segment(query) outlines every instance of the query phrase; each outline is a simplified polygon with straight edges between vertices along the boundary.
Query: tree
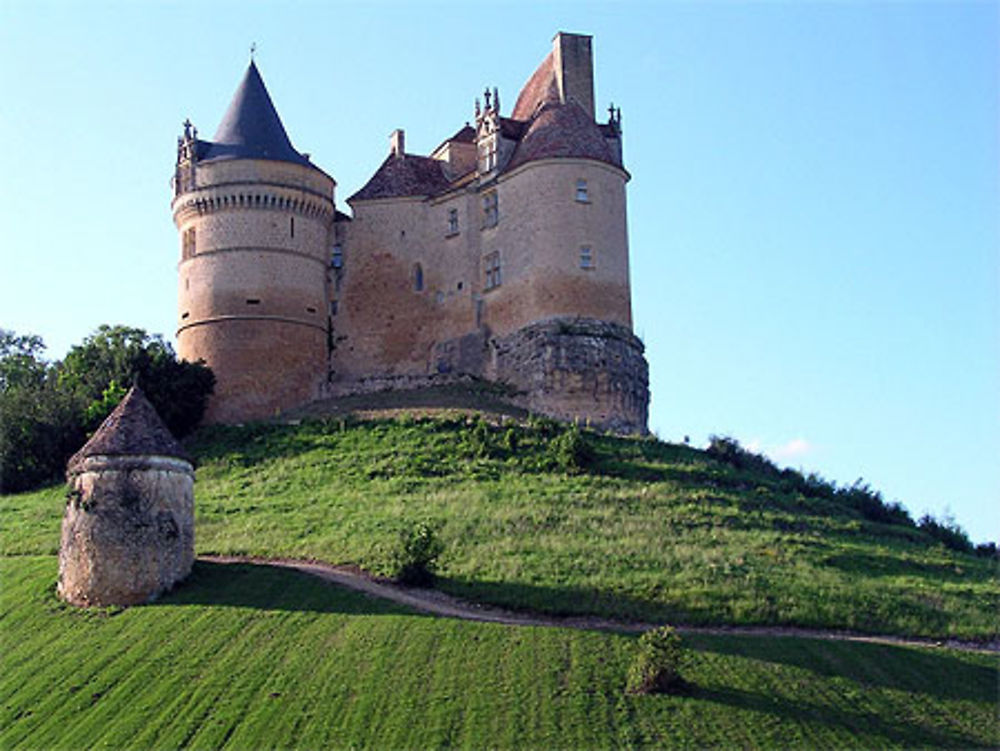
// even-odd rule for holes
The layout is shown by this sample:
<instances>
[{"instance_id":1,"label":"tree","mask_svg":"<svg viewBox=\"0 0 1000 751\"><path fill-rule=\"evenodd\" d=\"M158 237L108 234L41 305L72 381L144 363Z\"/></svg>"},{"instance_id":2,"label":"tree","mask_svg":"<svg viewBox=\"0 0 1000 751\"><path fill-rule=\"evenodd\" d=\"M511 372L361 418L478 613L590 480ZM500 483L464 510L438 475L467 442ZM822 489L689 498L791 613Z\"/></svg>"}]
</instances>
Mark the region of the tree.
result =
<instances>
[{"instance_id":1,"label":"tree","mask_svg":"<svg viewBox=\"0 0 1000 751\"><path fill-rule=\"evenodd\" d=\"M79 405L72 397L58 390L55 368L42 358L45 346L41 338L33 335L17 335L14 331L0 330L0 492L12 492L29 489L59 476L64 468L66 458L81 445L85 437Z\"/></svg>"},{"instance_id":2,"label":"tree","mask_svg":"<svg viewBox=\"0 0 1000 751\"><path fill-rule=\"evenodd\" d=\"M208 397L213 391L215 379L210 369L201 362L195 363L178 360L171 346L159 335L151 335L139 328L102 325L97 331L69 351L59 370L60 385L86 402L88 410L88 428L94 429L117 402L107 397L107 393L138 383L172 433L178 437L184 436L196 427L204 412Z\"/></svg>"},{"instance_id":3,"label":"tree","mask_svg":"<svg viewBox=\"0 0 1000 751\"><path fill-rule=\"evenodd\" d=\"M38 386L44 380L48 366L42 358L45 346L41 338L35 335L18 335L11 330L0 329L0 393L12 388Z\"/></svg>"},{"instance_id":4,"label":"tree","mask_svg":"<svg viewBox=\"0 0 1000 751\"><path fill-rule=\"evenodd\" d=\"M214 375L205 364L179 361L170 346L158 335L150 335L141 329L122 326L103 326L70 351L63 362L50 364L41 358L46 346L39 337L0 329L0 492L15 492L29 489L62 476L67 459L84 444L86 438L116 406L129 385L137 381L174 435L181 438L199 423L214 385Z\"/></svg>"}]
</instances>

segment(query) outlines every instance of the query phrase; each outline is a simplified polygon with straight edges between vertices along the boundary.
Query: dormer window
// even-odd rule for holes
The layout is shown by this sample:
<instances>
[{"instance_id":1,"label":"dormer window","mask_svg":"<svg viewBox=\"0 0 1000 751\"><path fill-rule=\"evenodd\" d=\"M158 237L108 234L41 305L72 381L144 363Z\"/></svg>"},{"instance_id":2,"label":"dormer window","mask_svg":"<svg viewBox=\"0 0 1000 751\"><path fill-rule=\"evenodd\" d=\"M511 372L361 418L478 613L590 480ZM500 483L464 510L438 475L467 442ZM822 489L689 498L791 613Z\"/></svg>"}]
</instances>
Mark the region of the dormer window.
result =
<instances>
[{"instance_id":1,"label":"dormer window","mask_svg":"<svg viewBox=\"0 0 1000 751\"><path fill-rule=\"evenodd\" d=\"M483 216L483 228L495 227L498 223L498 195L495 190L484 194L482 198Z\"/></svg>"},{"instance_id":2,"label":"dormer window","mask_svg":"<svg viewBox=\"0 0 1000 751\"><path fill-rule=\"evenodd\" d=\"M494 133L480 142L479 149L479 159L480 163L479 172L486 173L493 171L497 165L497 138Z\"/></svg>"},{"instance_id":3,"label":"dormer window","mask_svg":"<svg viewBox=\"0 0 1000 751\"><path fill-rule=\"evenodd\" d=\"M589 203L588 185L586 179L578 179L576 182L576 196L575 201L583 203Z\"/></svg>"}]
</instances>

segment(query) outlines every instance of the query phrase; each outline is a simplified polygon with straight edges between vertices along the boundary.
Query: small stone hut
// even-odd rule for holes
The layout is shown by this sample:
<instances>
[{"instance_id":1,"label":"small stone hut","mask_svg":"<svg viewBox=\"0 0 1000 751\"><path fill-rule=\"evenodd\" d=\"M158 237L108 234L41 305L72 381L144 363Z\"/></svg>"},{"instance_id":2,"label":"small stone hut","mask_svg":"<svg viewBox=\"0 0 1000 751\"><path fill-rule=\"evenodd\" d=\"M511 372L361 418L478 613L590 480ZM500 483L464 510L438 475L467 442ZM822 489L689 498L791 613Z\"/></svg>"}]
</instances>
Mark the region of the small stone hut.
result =
<instances>
[{"instance_id":1,"label":"small stone hut","mask_svg":"<svg viewBox=\"0 0 1000 751\"><path fill-rule=\"evenodd\" d=\"M91 438L69 461L67 469L69 492L63 521L59 562L58 595L77 606L131 605L146 602L172 587L191 572L194 556L193 464L190 458L177 442L140 389L134 386Z\"/></svg>"}]
</instances>

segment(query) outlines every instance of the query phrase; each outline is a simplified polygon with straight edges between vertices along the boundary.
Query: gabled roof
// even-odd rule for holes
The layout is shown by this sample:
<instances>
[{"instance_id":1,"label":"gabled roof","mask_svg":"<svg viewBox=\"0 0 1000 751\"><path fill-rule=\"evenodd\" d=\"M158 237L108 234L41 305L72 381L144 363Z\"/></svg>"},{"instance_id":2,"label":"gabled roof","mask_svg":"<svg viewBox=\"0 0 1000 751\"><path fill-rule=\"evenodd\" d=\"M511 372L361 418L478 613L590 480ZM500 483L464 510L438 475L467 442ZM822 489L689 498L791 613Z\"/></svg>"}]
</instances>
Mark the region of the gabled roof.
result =
<instances>
[{"instance_id":1,"label":"gabled roof","mask_svg":"<svg viewBox=\"0 0 1000 751\"><path fill-rule=\"evenodd\" d=\"M369 181L358 191L350 197L348 201L403 197L408 196L432 196L445 191L451 186L443 171L441 162L433 158L407 154L402 156L390 154Z\"/></svg>"},{"instance_id":2,"label":"gabled roof","mask_svg":"<svg viewBox=\"0 0 1000 751\"><path fill-rule=\"evenodd\" d=\"M88 457L101 455L120 456L145 456L149 455L175 457L190 461L190 457L172 435L144 394L137 386L133 386L119 404L105 420L94 434L78 452L72 456L68 464L68 471L71 472Z\"/></svg>"},{"instance_id":3,"label":"gabled roof","mask_svg":"<svg viewBox=\"0 0 1000 751\"><path fill-rule=\"evenodd\" d=\"M268 159L312 166L308 159L294 149L254 62L251 61L212 140L199 142L199 160L249 158Z\"/></svg>"}]
</instances>

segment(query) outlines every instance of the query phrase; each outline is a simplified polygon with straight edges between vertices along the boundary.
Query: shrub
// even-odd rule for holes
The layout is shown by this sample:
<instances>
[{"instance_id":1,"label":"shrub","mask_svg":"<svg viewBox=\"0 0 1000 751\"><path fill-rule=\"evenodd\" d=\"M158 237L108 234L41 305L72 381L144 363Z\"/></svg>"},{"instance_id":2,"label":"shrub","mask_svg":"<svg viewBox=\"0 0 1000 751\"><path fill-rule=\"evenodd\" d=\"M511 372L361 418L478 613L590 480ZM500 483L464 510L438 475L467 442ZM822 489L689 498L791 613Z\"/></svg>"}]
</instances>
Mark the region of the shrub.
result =
<instances>
[{"instance_id":1,"label":"shrub","mask_svg":"<svg viewBox=\"0 0 1000 751\"><path fill-rule=\"evenodd\" d=\"M569 473L577 472L586 468L593 462L594 453L592 448L577 426L573 425L567 428L548 444L548 451L552 462L557 468Z\"/></svg>"},{"instance_id":2,"label":"shrub","mask_svg":"<svg viewBox=\"0 0 1000 751\"><path fill-rule=\"evenodd\" d=\"M974 546L966 533L953 517L947 511L940 521L930 514L922 516L918 523L918 528L926 533L949 549L957 551L970 553L974 551Z\"/></svg>"},{"instance_id":3,"label":"shrub","mask_svg":"<svg viewBox=\"0 0 1000 751\"><path fill-rule=\"evenodd\" d=\"M681 676L681 672L687 663L687 654L679 635L672 626L663 626L644 632L638 641L638 650L627 677L626 692L634 694L669 693L681 693L690 686Z\"/></svg>"},{"instance_id":4,"label":"shrub","mask_svg":"<svg viewBox=\"0 0 1000 751\"><path fill-rule=\"evenodd\" d=\"M991 558L1000 558L1000 551L998 551L997 543L991 542L976 545L975 550L975 554L980 557Z\"/></svg>"},{"instance_id":5,"label":"shrub","mask_svg":"<svg viewBox=\"0 0 1000 751\"><path fill-rule=\"evenodd\" d=\"M410 586L429 586L433 584L439 556L443 553L444 547L435 530L430 524L423 522L408 525L400 531L395 546L390 551L387 574L398 583Z\"/></svg>"}]
</instances>

